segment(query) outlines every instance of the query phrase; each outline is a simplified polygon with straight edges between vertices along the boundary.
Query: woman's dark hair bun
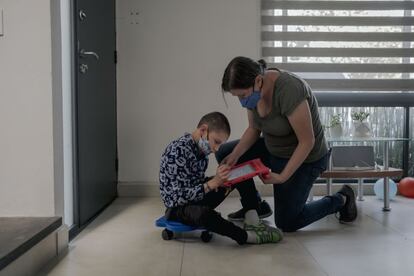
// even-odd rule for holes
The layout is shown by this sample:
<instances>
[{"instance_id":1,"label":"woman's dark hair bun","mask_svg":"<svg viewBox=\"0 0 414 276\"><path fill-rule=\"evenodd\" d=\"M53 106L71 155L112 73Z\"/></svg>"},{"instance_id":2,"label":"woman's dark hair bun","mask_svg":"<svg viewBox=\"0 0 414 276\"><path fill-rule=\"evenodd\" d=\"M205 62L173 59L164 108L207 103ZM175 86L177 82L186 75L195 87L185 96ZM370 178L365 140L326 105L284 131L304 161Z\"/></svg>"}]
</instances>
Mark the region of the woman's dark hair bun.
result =
<instances>
[{"instance_id":1,"label":"woman's dark hair bun","mask_svg":"<svg viewBox=\"0 0 414 276\"><path fill-rule=\"evenodd\" d=\"M266 70L266 63L263 59L256 61L247 57L240 56L233 58L227 66L223 75L222 82L222 91L229 91L232 89L243 89L250 88L254 84L255 80L258 75L264 75Z\"/></svg>"},{"instance_id":2,"label":"woman's dark hair bun","mask_svg":"<svg viewBox=\"0 0 414 276\"><path fill-rule=\"evenodd\" d=\"M261 59L257 61L259 63L263 69L266 69L267 68L267 64L265 60Z\"/></svg>"}]
</instances>

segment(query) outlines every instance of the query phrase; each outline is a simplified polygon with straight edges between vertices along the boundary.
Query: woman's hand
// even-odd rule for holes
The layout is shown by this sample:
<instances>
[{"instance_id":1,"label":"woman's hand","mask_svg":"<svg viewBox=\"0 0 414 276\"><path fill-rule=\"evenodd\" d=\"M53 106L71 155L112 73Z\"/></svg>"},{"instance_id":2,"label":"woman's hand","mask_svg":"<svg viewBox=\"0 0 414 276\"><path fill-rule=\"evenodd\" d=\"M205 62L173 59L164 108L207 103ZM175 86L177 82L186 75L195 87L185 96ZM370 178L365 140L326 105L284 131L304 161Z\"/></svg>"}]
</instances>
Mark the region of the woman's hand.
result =
<instances>
[{"instance_id":1,"label":"woman's hand","mask_svg":"<svg viewBox=\"0 0 414 276\"><path fill-rule=\"evenodd\" d=\"M228 155L222 160L221 164L226 165L230 168L234 166L237 162L239 158L238 155L237 157L233 152Z\"/></svg>"},{"instance_id":2,"label":"woman's hand","mask_svg":"<svg viewBox=\"0 0 414 276\"><path fill-rule=\"evenodd\" d=\"M279 174L271 172L271 173L264 175L259 175L260 178L264 184L281 184L285 182L286 180Z\"/></svg>"}]
</instances>

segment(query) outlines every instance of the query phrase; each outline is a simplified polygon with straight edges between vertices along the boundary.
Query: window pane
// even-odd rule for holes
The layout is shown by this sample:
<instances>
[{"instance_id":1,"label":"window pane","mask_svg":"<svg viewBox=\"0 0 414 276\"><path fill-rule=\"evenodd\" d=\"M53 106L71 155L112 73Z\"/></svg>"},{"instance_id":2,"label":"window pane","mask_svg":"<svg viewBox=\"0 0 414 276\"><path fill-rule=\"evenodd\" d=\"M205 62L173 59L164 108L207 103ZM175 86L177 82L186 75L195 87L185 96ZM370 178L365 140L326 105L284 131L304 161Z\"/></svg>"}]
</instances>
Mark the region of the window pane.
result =
<instances>
[{"instance_id":1,"label":"window pane","mask_svg":"<svg viewBox=\"0 0 414 276\"><path fill-rule=\"evenodd\" d=\"M329 131L330 121L333 115L341 114L341 123L344 135L348 137L352 134L353 128L353 124L351 116L352 112L364 111L370 114L366 121L370 127L373 137L404 137L404 108L396 107L368 107L364 108L336 107L321 107L320 110L321 121L325 129L325 135L329 138ZM389 164L391 167L402 168L403 156L403 142L390 142L389 159ZM383 151L382 144L378 143L374 144L376 163L383 166ZM412 124L414 116L411 114L411 122ZM360 142L354 144L365 144ZM344 143L345 145L349 145L349 143ZM413 134L413 127L411 127L412 131ZM413 146L411 148L412 151Z\"/></svg>"},{"instance_id":2,"label":"window pane","mask_svg":"<svg viewBox=\"0 0 414 276\"><path fill-rule=\"evenodd\" d=\"M414 108L410 108L410 137L411 139L409 149L409 170L408 175L412 177L414 176L414 135Z\"/></svg>"},{"instance_id":3,"label":"window pane","mask_svg":"<svg viewBox=\"0 0 414 276\"><path fill-rule=\"evenodd\" d=\"M405 30L403 26L331 26L309 25L287 25L287 31L304 32L401 32L405 31L410 32L410 26L408 26L408 30ZM282 25L273 25L280 27ZM413 30L411 28L411 33Z\"/></svg>"}]
</instances>

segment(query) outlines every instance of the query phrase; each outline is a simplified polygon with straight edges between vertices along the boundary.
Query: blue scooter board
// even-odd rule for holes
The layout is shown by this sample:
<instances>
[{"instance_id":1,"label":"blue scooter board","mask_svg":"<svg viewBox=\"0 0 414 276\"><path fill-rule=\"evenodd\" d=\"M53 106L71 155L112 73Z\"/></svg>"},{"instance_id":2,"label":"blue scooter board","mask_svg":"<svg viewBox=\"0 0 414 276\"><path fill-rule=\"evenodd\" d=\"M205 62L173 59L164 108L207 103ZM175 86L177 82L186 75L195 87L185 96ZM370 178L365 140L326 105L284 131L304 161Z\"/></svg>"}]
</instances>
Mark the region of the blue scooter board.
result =
<instances>
[{"instance_id":1,"label":"blue scooter board","mask_svg":"<svg viewBox=\"0 0 414 276\"><path fill-rule=\"evenodd\" d=\"M197 230L201 230L202 231L201 236L202 241L204 242L208 242L212 239L212 234L207 230L205 228L186 225L176 221L167 220L164 216L162 216L155 221L155 226L158 227L165 228L162 232L162 238L165 240L170 240L174 237L174 232L188 232Z\"/></svg>"}]
</instances>

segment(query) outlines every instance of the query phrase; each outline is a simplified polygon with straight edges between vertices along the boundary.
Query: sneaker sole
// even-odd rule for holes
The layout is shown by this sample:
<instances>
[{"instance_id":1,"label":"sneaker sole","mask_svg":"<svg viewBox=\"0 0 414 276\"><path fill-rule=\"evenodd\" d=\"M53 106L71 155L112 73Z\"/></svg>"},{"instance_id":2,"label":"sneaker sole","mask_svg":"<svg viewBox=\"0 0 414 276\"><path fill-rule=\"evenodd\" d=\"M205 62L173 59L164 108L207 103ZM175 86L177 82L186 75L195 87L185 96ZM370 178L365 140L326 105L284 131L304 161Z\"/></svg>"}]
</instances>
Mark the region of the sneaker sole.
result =
<instances>
[{"instance_id":1,"label":"sneaker sole","mask_svg":"<svg viewBox=\"0 0 414 276\"><path fill-rule=\"evenodd\" d=\"M358 211L357 212L356 200L355 193L352 193L352 199L350 204L353 210L354 208L355 212L356 213L352 214L352 218L348 220L340 220L339 219L340 223L347 224L345 223L350 223L356 220Z\"/></svg>"},{"instance_id":2,"label":"sneaker sole","mask_svg":"<svg viewBox=\"0 0 414 276\"><path fill-rule=\"evenodd\" d=\"M283 240L284 236L283 231L282 233L282 229L281 231L278 227L277 230L279 236L279 240L276 242L279 242Z\"/></svg>"},{"instance_id":3,"label":"sneaker sole","mask_svg":"<svg viewBox=\"0 0 414 276\"><path fill-rule=\"evenodd\" d=\"M272 214L273 216L273 211L271 211L265 214L260 215L259 218L259 219L263 219L271 216ZM244 217L242 218L233 218L227 217L229 221L233 221L238 222L244 221Z\"/></svg>"}]
</instances>

